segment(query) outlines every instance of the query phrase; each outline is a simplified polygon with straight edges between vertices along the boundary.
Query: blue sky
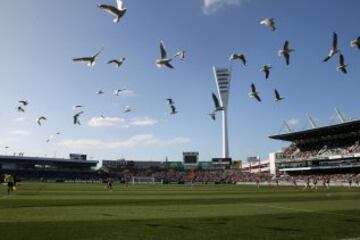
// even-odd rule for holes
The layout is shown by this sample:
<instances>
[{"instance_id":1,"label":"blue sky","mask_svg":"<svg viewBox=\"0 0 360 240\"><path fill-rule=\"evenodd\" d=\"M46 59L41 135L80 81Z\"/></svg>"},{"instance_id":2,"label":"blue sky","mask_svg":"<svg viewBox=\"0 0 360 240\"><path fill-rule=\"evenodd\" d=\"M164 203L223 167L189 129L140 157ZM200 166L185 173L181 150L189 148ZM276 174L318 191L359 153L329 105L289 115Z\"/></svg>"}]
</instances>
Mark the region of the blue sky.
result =
<instances>
[{"instance_id":1,"label":"blue sky","mask_svg":"<svg viewBox=\"0 0 360 240\"><path fill-rule=\"evenodd\" d=\"M116 159L121 157L138 160L161 160L168 156L170 160L181 160L183 151L199 151L202 161L221 155L221 123L220 118L214 123L207 114L213 109L211 94L216 89L211 66L232 66L233 72L231 87L229 112L230 154L233 159L244 159L248 156L259 155L266 159L269 152L275 151L288 144L267 139L269 135L278 133L284 120L290 121L294 129L301 129L305 123L305 114L309 113L322 124L330 123L334 107L338 107L348 117L356 118L360 116L357 108L360 102L358 96L360 69L360 50L350 47L350 41L360 35L356 25L360 20L360 1L322 0L317 1L257 0L143 0L123 1L128 11L119 24L114 24L111 16L96 8L98 3L116 4L111 0L79 0L75 1L35 0L2 0L0 11L0 77L2 85L0 89L0 152L5 152L3 146L10 146L6 153L23 152L27 155L66 157L70 152L86 153L96 159ZM159 69L154 64L159 55L159 40L164 41L170 55L183 48L188 53L184 61L173 60L175 70ZM337 72L338 56L327 63L321 62L331 48L331 38L333 30L339 34L339 45L349 66L347 75ZM105 47L94 68L72 62L71 58L95 54L101 47ZM282 47L285 40L289 40L293 52L290 66L286 67L283 59L277 56L277 51ZM75 112L71 107L77 104L85 105L84 113L81 118L82 126L73 126L71 117ZM237 62L231 63L227 60L232 52L244 53L248 60L248 67L243 67ZM248 97L251 82L256 84L264 102L258 103ZM275 17L277 29L274 33L258 23L266 17ZM106 64L108 60L125 56L127 60L119 70ZM166 97L172 97L180 113L170 117ZM270 64L274 67L267 82L259 70L263 64ZM30 102L24 114L16 112L17 100L26 99ZM273 99L274 87L287 99L277 104ZM117 87L130 89L124 96L115 97L112 93ZM43 114L48 120L42 127L36 126L35 119ZM127 104L134 110L126 114L121 111ZM46 143L46 139L58 131L62 133ZM100 88L106 93L99 97L94 93ZM105 120L98 119L101 114L107 116Z\"/></svg>"}]
</instances>

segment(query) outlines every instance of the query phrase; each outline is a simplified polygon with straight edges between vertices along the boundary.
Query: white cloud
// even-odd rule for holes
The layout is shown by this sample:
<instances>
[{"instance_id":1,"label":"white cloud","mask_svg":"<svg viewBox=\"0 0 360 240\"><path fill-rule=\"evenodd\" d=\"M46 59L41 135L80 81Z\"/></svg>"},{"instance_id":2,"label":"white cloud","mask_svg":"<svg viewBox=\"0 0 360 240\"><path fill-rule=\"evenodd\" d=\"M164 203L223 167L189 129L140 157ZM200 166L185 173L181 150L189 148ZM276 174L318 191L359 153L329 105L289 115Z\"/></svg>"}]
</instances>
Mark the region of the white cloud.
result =
<instances>
[{"instance_id":1,"label":"white cloud","mask_svg":"<svg viewBox=\"0 0 360 240\"><path fill-rule=\"evenodd\" d=\"M204 14L209 15L213 13L226 6L240 6L240 5L243 0L203 0L203 10Z\"/></svg>"},{"instance_id":2,"label":"white cloud","mask_svg":"<svg viewBox=\"0 0 360 240\"><path fill-rule=\"evenodd\" d=\"M30 132L26 130L15 130L8 132L13 135L21 136L26 137L24 136L29 136L30 134Z\"/></svg>"},{"instance_id":3,"label":"white cloud","mask_svg":"<svg viewBox=\"0 0 360 240\"><path fill-rule=\"evenodd\" d=\"M298 124L299 122L299 120L295 118L291 118L293 119L289 119L287 122L287 124L293 126Z\"/></svg>"},{"instance_id":4,"label":"white cloud","mask_svg":"<svg viewBox=\"0 0 360 240\"><path fill-rule=\"evenodd\" d=\"M140 135L136 135L125 140L119 141L104 141L96 139L80 139L74 140L70 139L68 140L64 140L58 143L58 145L68 148L77 149L121 149L130 148L138 146L143 146L154 145L161 146L168 145L185 144L190 142L190 139L182 137L177 137L172 139L166 140L157 139L153 135L149 134L144 134Z\"/></svg>"},{"instance_id":5,"label":"white cloud","mask_svg":"<svg viewBox=\"0 0 360 240\"><path fill-rule=\"evenodd\" d=\"M130 125L133 126L138 126L142 127L145 126L149 126L157 124L158 122L157 120L149 118L150 117L137 117L139 118L134 118L130 121Z\"/></svg>"},{"instance_id":6,"label":"white cloud","mask_svg":"<svg viewBox=\"0 0 360 240\"><path fill-rule=\"evenodd\" d=\"M116 117L104 117L106 118L98 117L92 117L87 123L88 126L93 127L106 127L117 126L123 123L125 123L125 119Z\"/></svg>"}]
</instances>

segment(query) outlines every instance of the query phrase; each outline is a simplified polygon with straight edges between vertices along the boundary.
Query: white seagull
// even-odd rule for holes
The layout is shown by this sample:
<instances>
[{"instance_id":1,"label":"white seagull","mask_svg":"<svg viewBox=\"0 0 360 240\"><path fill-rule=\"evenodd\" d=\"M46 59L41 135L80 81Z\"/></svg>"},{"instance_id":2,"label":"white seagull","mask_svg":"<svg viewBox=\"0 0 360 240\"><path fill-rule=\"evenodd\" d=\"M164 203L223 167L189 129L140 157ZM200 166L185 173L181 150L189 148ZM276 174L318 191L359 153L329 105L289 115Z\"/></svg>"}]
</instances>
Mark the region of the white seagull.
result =
<instances>
[{"instance_id":1,"label":"white seagull","mask_svg":"<svg viewBox=\"0 0 360 240\"><path fill-rule=\"evenodd\" d=\"M238 60L242 61L243 65L246 66L246 59L244 54L240 54L234 53L230 56L229 60L231 61Z\"/></svg>"},{"instance_id":2,"label":"white seagull","mask_svg":"<svg viewBox=\"0 0 360 240\"><path fill-rule=\"evenodd\" d=\"M358 47L356 48L360 49L360 35L357 39L353 40L352 40L350 45L352 46L350 47Z\"/></svg>"},{"instance_id":3,"label":"white seagull","mask_svg":"<svg viewBox=\"0 0 360 240\"><path fill-rule=\"evenodd\" d=\"M181 60L184 60L185 56L185 51L183 50L179 51L175 54L175 57Z\"/></svg>"},{"instance_id":4,"label":"white seagull","mask_svg":"<svg viewBox=\"0 0 360 240\"><path fill-rule=\"evenodd\" d=\"M169 63L173 60L172 59L167 57L167 54L166 49L164 45L164 42L162 41L161 40L160 45L161 58L156 60L156 64L159 68L163 66L165 66L169 68L175 68Z\"/></svg>"},{"instance_id":5,"label":"white seagull","mask_svg":"<svg viewBox=\"0 0 360 240\"><path fill-rule=\"evenodd\" d=\"M263 20L259 23L263 25L264 25L270 29L271 31L275 31L276 30L275 25L274 18L267 18Z\"/></svg>"},{"instance_id":6,"label":"white seagull","mask_svg":"<svg viewBox=\"0 0 360 240\"><path fill-rule=\"evenodd\" d=\"M80 108L84 108L86 106L80 105L74 105L73 108L73 110L76 110Z\"/></svg>"},{"instance_id":7,"label":"white seagull","mask_svg":"<svg viewBox=\"0 0 360 240\"><path fill-rule=\"evenodd\" d=\"M215 108L214 112L221 111L225 110L224 109L224 107L220 105L220 103L215 93L212 93L212 97L214 104Z\"/></svg>"},{"instance_id":8,"label":"white seagull","mask_svg":"<svg viewBox=\"0 0 360 240\"><path fill-rule=\"evenodd\" d=\"M83 111L76 113L73 117L73 124L76 125L76 124L81 125L79 118L84 112Z\"/></svg>"},{"instance_id":9,"label":"white seagull","mask_svg":"<svg viewBox=\"0 0 360 240\"><path fill-rule=\"evenodd\" d=\"M259 92L256 91L256 88L254 84L252 82L251 87L251 92L249 92L249 96L254 98L259 102L261 102L261 100L259 96Z\"/></svg>"},{"instance_id":10,"label":"white seagull","mask_svg":"<svg viewBox=\"0 0 360 240\"><path fill-rule=\"evenodd\" d=\"M125 60L125 57L122 58L118 60L119 59L113 59L107 62L108 64L112 64L116 67L118 68L122 65Z\"/></svg>"},{"instance_id":11,"label":"white seagull","mask_svg":"<svg viewBox=\"0 0 360 240\"><path fill-rule=\"evenodd\" d=\"M38 118L37 117L36 121L39 126L43 125L42 124L42 121L46 121L48 119L46 117L42 116Z\"/></svg>"},{"instance_id":12,"label":"white seagull","mask_svg":"<svg viewBox=\"0 0 360 240\"><path fill-rule=\"evenodd\" d=\"M172 98L168 98L166 99L169 105L174 105L175 102L174 102Z\"/></svg>"},{"instance_id":13,"label":"white seagull","mask_svg":"<svg viewBox=\"0 0 360 240\"><path fill-rule=\"evenodd\" d=\"M129 107L131 106L125 106L124 111L124 113L127 113L132 111L133 110Z\"/></svg>"},{"instance_id":14,"label":"white seagull","mask_svg":"<svg viewBox=\"0 0 360 240\"><path fill-rule=\"evenodd\" d=\"M21 101L17 101L24 106L27 106L29 104L27 100L19 100Z\"/></svg>"},{"instance_id":15,"label":"white seagull","mask_svg":"<svg viewBox=\"0 0 360 240\"><path fill-rule=\"evenodd\" d=\"M93 67L95 65L97 56L103 51L103 47L102 49L98 51L95 55L89 57L85 57L75 58L73 60L74 62L85 63L90 67Z\"/></svg>"},{"instance_id":16,"label":"white seagull","mask_svg":"<svg viewBox=\"0 0 360 240\"><path fill-rule=\"evenodd\" d=\"M338 72L339 70L345 74L347 73L346 67L349 66L345 64L344 58L343 54L340 54L339 59L339 66L337 68Z\"/></svg>"},{"instance_id":17,"label":"white seagull","mask_svg":"<svg viewBox=\"0 0 360 240\"><path fill-rule=\"evenodd\" d=\"M101 90L99 90L95 93L98 95L104 94L104 91L100 89Z\"/></svg>"},{"instance_id":18,"label":"white seagull","mask_svg":"<svg viewBox=\"0 0 360 240\"><path fill-rule=\"evenodd\" d=\"M289 46L289 42L286 40L284 44L283 48L278 51L278 55L280 56L284 56L286 64L287 65L291 64L290 63L290 52L293 52L294 50L295 49L290 49Z\"/></svg>"},{"instance_id":19,"label":"white seagull","mask_svg":"<svg viewBox=\"0 0 360 240\"><path fill-rule=\"evenodd\" d=\"M265 78L268 79L269 78L270 70L272 67L271 66L266 64L266 65L263 66L260 70L260 71L265 73Z\"/></svg>"},{"instance_id":20,"label":"white seagull","mask_svg":"<svg viewBox=\"0 0 360 240\"><path fill-rule=\"evenodd\" d=\"M169 113L172 115L179 113L176 111L176 107L174 105L170 105L171 112Z\"/></svg>"},{"instance_id":21,"label":"white seagull","mask_svg":"<svg viewBox=\"0 0 360 240\"><path fill-rule=\"evenodd\" d=\"M278 91L277 90L277 89L274 90L275 96L275 100L276 102L280 101L284 99L284 97L281 97Z\"/></svg>"},{"instance_id":22,"label":"white seagull","mask_svg":"<svg viewBox=\"0 0 360 240\"><path fill-rule=\"evenodd\" d=\"M324 62L326 62L336 54L340 52L341 51L337 48L337 44L338 38L337 40L337 35L334 31L333 36L332 49L330 51L328 55L323 61Z\"/></svg>"},{"instance_id":23,"label":"white seagull","mask_svg":"<svg viewBox=\"0 0 360 240\"><path fill-rule=\"evenodd\" d=\"M213 112L209 113L209 115L211 118L211 119L215 121L216 119L216 111L211 111Z\"/></svg>"},{"instance_id":24,"label":"white seagull","mask_svg":"<svg viewBox=\"0 0 360 240\"><path fill-rule=\"evenodd\" d=\"M119 96L121 92L125 91L127 89L117 89L115 90L114 91L114 95Z\"/></svg>"},{"instance_id":25,"label":"white seagull","mask_svg":"<svg viewBox=\"0 0 360 240\"><path fill-rule=\"evenodd\" d=\"M116 7L111 5L103 4L98 4L98 7L108 13L116 17L114 18L113 22L115 23L118 23L120 20L125 14L127 10L127 8L124 8L123 5L123 1L121 0L116 0L117 5Z\"/></svg>"},{"instance_id":26,"label":"white seagull","mask_svg":"<svg viewBox=\"0 0 360 240\"><path fill-rule=\"evenodd\" d=\"M18 106L17 109L18 112L25 112L25 109L20 106Z\"/></svg>"}]
</instances>

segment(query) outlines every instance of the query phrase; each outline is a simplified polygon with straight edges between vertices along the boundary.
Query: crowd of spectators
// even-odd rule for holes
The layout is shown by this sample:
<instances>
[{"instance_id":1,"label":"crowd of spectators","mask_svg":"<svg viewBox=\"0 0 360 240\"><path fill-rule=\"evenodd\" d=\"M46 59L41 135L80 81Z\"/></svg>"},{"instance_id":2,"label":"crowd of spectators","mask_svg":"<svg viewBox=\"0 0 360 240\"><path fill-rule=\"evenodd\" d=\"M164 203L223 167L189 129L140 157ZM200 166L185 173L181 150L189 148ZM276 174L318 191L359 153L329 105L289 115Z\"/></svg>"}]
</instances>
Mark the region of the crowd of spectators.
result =
<instances>
[{"instance_id":1,"label":"crowd of spectators","mask_svg":"<svg viewBox=\"0 0 360 240\"><path fill-rule=\"evenodd\" d=\"M288 147L284 149L283 154L283 158L288 159L306 159L326 156L337 155L343 155L356 153L360 153L360 144L359 140L354 142L333 142L325 144L304 144L298 145L293 143Z\"/></svg>"}]
</instances>

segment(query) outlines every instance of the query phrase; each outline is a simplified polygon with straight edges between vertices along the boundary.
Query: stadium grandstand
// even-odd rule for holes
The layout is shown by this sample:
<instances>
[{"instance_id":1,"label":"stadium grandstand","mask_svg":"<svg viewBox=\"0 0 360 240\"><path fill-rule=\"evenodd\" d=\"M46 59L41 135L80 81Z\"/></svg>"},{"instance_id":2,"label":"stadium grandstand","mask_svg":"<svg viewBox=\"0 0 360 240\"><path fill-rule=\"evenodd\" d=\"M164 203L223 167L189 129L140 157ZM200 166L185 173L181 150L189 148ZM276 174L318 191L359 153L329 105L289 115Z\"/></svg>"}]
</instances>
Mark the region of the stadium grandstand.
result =
<instances>
[{"instance_id":1,"label":"stadium grandstand","mask_svg":"<svg viewBox=\"0 0 360 240\"><path fill-rule=\"evenodd\" d=\"M345 121L345 119L339 114L340 123L325 126L317 127L310 121L312 128L304 130L270 136L271 139L279 140L289 142L289 146L276 153L270 154L270 166L273 160L272 173L294 175L325 174L356 174L360 173L360 120Z\"/></svg>"},{"instance_id":2,"label":"stadium grandstand","mask_svg":"<svg viewBox=\"0 0 360 240\"><path fill-rule=\"evenodd\" d=\"M100 161L94 160L87 160L85 154L70 154L69 159L61 158L37 157L24 156L22 154L18 155L6 155L0 156L0 175L10 173L16 175L20 179L32 180L55 181L90 181L96 179L97 173L95 168Z\"/></svg>"}]
</instances>

